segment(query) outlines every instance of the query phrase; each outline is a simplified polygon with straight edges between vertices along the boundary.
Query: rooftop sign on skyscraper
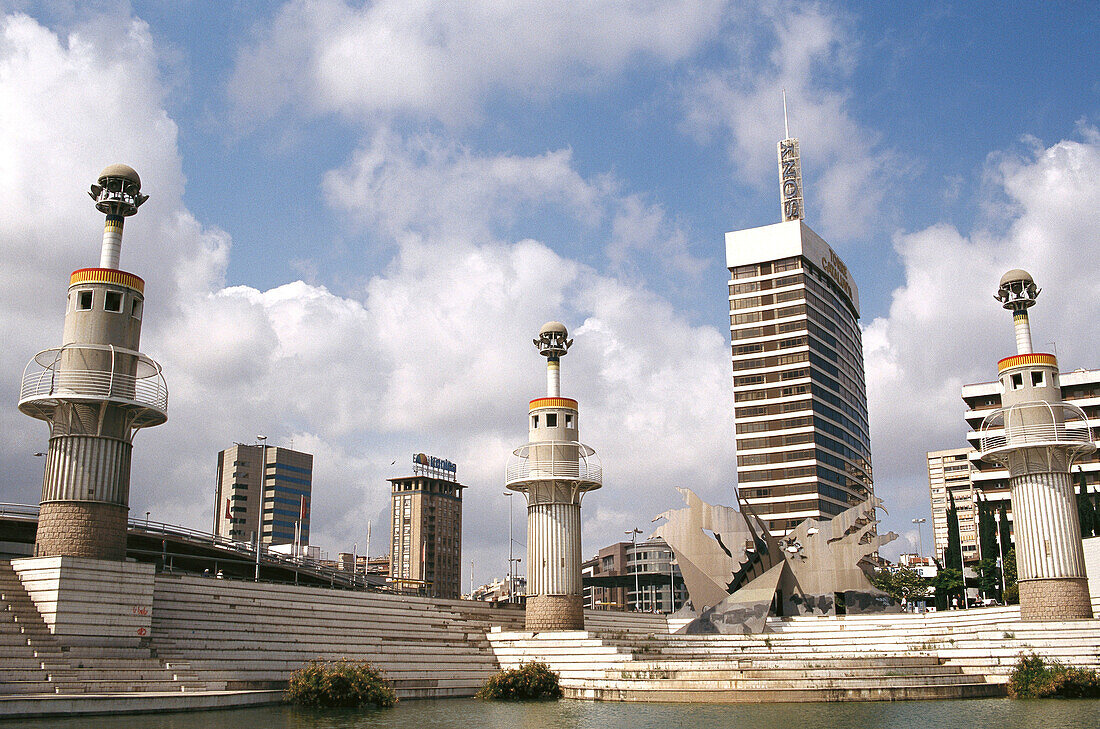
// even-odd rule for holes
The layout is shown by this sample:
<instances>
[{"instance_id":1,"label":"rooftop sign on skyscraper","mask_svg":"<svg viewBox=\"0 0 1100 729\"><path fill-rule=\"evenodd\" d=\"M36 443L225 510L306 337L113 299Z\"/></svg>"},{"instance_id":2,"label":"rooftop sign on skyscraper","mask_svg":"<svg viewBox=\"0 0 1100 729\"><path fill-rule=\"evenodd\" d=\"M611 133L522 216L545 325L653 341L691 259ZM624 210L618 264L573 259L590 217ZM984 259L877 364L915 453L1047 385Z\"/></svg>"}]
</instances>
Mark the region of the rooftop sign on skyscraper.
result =
<instances>
[{"instance_id":1,"label":"rooftop sign on skyscraper","mask_svg":"<svg viewBox=\"0 0 1100 729\"><path fill-rule=\"evenodd\" d=\"M803 191L798 139L788 138L778 142L777 149L781 188L781 208L783 221L800 220L804 218Z\"/></svg>"}]
</instances>

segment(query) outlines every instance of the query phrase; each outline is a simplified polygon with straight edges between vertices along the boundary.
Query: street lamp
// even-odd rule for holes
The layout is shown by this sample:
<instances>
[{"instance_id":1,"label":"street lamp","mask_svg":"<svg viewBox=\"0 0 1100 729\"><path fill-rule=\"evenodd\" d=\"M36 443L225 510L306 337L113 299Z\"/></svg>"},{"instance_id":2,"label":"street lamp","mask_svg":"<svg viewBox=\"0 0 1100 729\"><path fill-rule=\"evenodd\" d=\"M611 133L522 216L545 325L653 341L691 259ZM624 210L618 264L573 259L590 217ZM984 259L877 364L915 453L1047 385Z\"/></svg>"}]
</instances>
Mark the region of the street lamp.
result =
<instances>
[{"instance_id":1,"label":"street lamp","mask_svg":"<svg viewBox=\"0 0 1100 729\"><path fill-rule=\"evenodd\" d=\"M637 535L643 532L636 527L623 533L631 535L632 551L634 558L635 590L635 611L639 611L640 590L639 586L638 567L638 560L636 548L636 539Z\"/></svg>"},{"instance_id":2,"label":"street lamp","mask_svg":"<svg viewBox=\"0 0 1100 729\"><path fill-rule=\"evenodd\" d=\"M502 494L509 498L509 530L508 543L509 547L508 570L508 604L514 603L513 594L514 590L513 567L513 542L512 519L513 512L512 507L512 497L515 492L507 491Z\"/></svg>"},{"instance_id":3,"label":"street lamp","mask_svg":"<svg viewBox=\"0 0 1100 729\"><path fill-rule=\"evenodd\" d=\"M916 524L918 529L919 555L917 556L923 557L923 545L922 536L921 525L926 522L926 518L920 518L918 519L912 519L912 523Z\"/></svg>"},{"instance_id":4,"label":"street lamp","mask_svg":"<svg viewBox=\"0 0 1100 729\"><path fill-rule=\"evenodd\" d=\"M263 503L264 492L266 484L266 435L257 435L256 437L261 443L262 448L259 491L261 508ZM262 521L262 513L261 518L257 520L255 544L256 553L254 581L258 582L260 566L260 553Z\"/></svg>"}]
</instances>

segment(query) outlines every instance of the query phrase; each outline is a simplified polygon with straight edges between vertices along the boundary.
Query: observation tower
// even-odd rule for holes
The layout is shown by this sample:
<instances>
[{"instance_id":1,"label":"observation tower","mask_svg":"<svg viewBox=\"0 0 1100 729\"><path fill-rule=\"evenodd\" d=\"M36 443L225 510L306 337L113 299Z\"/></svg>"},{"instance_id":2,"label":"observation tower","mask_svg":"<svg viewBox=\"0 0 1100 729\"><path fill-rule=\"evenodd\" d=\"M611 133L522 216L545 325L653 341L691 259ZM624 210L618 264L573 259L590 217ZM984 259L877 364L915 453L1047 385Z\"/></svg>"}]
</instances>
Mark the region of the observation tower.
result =
<instances>
[{"instance_id":1,"label":"observation tower","mask_svg":"<svg viewBox=\"0 0 1100 729\"><path fill-rule=\"evenodd\" d=\"M986 417L981 426L981 456L985 460L1003 465L1009 472L1022 620L1038 621L1092 618L1078 515L1070 468L1075 459L1096 450L1085 415L1080 408L1062 401L1056 356L1033 351L1027 310L1034 305L1040 292L1029 273L1015 268L1002 276L996 297L1013 315L1017 353L998 362L1002 407Z\"/></svg>"},{"instance_id":2,"label":"observation tower","mask_svg":"<svg viewBox=\"0 0 1100 729\"><path fill-rule=\"evenodd\" d=\"M125 559L132 441L137 429L163 424L167 419L168 390L159 364L138 351L144 300L144 280L118 268L125 218L135 214L148 197L140 192L140 176L129 166L117 164L106 167L89 191L97 209L106 214L99 267L78 269L70 275L62 345L39 352L24 369L18 406L23 413L48 422L50 429L35 550L37 557L71 556L113 560Z\"/></svg>"},{"instance_id":3,"label":"observation tower","mask_svg":"<svg viewBox=\"0 0 1100 729\"><path fill-rule=\"evenodd\" d=\"M565 326L559 322L547 322L533 343L547 360L547 396L531 400L529 408L529 442L514 451L506 468L506 488L526 494L528 508L526 629L532 631L582 630L584 625L581 568L581 538L580 511L583 494L602 487L602 469L593 448L578 442L578 401L560 396L560 361L572 344Z\"/></svg>"}]
</instances>

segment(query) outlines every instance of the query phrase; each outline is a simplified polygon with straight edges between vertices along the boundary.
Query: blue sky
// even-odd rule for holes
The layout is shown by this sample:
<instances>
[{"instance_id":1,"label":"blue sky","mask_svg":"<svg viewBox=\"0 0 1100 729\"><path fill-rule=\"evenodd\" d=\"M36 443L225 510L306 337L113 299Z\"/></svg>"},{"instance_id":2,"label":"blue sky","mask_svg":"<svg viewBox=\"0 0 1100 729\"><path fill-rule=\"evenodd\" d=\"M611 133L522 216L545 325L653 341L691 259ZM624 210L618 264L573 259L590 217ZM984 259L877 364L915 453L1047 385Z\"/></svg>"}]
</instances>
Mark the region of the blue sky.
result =
<instances>
[{"instance_id":1,"label":"blue sky","mask_svg":"<svg viewBox=\"0 0 1100 729\"><path fill-rule=\"evenodd\" d=\"M876 479L903 549L917 544L908 521L928 511L923 451L964 444L960 384L990 378L994 361L1011 350L1011 327L989 298L1001 270L1031 268L1046 291L1034 316L1037 342L1055 341L1065 368L1100 365L1094 342L1074 336L1071 316L1095 323L1100 299L1088 262L1099 247L1089 220L1100 197L1100 154L1095 5L1050 3L997 12L980 3L799 4L654 1L643 5L454 4L414 0L346 5L335 0L313 3L0 3L0 139L5 304L0 333L18 344L0 358L10 393L33 352L58 343L62 310L55 304L69 270L96 261L99 220L82 192L103 165L122 160L138 168L151 201L127 227L121 265L150 280L143 349L164 363L172 392L172 420L137 438L132 508L196 527L208 524L215 452L258 431L318 454L314 536L327 550L345 550L383 517L390 461L422 450L455 460L468 484L466 557L478 582L503 573L500 480L506 453L524 439L523 406L541 387L541 361L527 342L542 320L562 318L579 342L563 366L563 389L582 400L582 437L602 453L609 484L585 503L585 550L592 551L675 503L675 486L691 484L706 497L729 504L734 470L723 233L778 221L774 143L783 135L780 89L787 88L791 132L801 140L809 224L842 254L861 289ZM45 429L13 408L2 416L0 501L35 501L40 465L25 454L45 447Z\"/></svg>"}]
</instances>

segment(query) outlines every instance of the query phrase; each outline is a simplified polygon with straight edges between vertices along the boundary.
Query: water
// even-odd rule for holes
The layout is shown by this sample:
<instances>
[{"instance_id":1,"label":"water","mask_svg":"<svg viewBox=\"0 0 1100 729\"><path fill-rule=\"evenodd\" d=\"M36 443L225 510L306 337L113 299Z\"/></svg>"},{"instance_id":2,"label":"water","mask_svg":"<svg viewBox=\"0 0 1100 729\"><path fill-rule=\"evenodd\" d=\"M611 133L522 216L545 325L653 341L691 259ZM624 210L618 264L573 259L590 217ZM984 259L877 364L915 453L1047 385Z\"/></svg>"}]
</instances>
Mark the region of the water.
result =
<instances>
[{"instance_id":1,"label":"water","mask_svg":"<svg viewBox=\"0 0 1100 729\"><path fill-rule=\"evenodd\" d=\"M979 700L731 705L624 703L570 701L518 703L484 702L472 699L406 701L391 709L349 710L307 710L281 706L189 713L24 720L17 725L22 729L269 729L601 729L673 729L701 727L707 729L984 729L1100 729L1100 700L1039 700L983 699ZM0 729L16 725L0 721Z\"/></svg>"}]
</instances>

